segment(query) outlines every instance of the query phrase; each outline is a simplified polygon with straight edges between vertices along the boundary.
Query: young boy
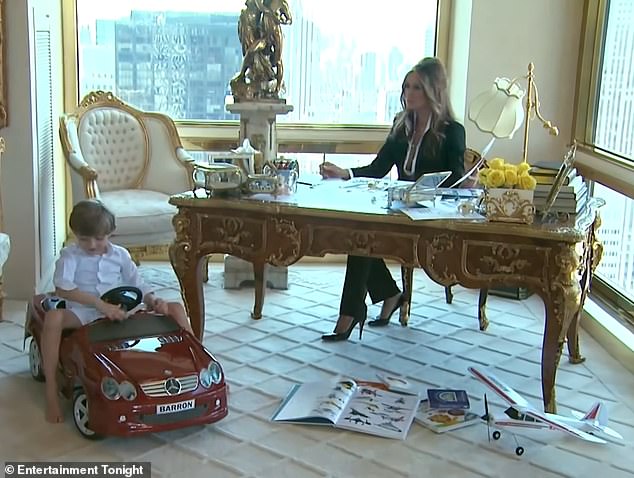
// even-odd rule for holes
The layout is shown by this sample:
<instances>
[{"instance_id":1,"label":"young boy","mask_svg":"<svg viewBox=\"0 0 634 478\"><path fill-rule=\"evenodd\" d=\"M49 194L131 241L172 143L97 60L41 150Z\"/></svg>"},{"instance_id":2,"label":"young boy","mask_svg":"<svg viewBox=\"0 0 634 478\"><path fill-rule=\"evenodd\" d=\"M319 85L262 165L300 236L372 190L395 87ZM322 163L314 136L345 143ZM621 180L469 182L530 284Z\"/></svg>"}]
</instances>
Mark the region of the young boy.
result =
<instances>
[{"instance_id":1,"label":"young boy","mask_svg":"<svg viewBox=\"0 0 634 478\"><path fill-rule=\"evenodd\" d=\"M125 320L126 312L118 306L104 302L99 298L106 292L115 287L125 285L138 287L143 293L143 301L148 309L174 318L180 326L192 332L184 307L179 303L165 301L155 296L139 276L137 268L127 250L120 246L110 243L109 237L115 228L115 217L99 200L82 200L75 205L71 213L69 225L77 239L76 243L63 248L56 264L53 281L56 295L66 300L66 308L47 311L44 322L41 346L42 350L43 370L46 380L46 418L49 422L58 423L63 421L63 414L60 406L56 376L59 357L59 349L62 331L66 329L74 329L103 317L113 320Z\"/></svg>"}]
</instances>

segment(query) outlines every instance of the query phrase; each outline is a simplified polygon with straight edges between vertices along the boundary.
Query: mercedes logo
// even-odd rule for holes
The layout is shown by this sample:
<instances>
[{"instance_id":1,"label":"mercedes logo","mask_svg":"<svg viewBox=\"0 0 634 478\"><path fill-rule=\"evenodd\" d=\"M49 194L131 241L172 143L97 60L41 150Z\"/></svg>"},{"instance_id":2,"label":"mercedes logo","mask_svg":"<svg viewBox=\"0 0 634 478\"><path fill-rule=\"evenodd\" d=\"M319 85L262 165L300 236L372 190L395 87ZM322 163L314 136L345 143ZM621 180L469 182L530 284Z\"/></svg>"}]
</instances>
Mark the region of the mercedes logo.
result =
<instances>
[{"instance_id":1,"label":"mercedes logo","mask_svg":"<svg viewBox=\"0 0 634 478\"><path fill-rule=\"evenodd\" d=\"M179 380L175 378L170 378L166 380L165 385L165 389L168 395L177 395L181 390L181 384Z\"/></svg>"}]
</instances>

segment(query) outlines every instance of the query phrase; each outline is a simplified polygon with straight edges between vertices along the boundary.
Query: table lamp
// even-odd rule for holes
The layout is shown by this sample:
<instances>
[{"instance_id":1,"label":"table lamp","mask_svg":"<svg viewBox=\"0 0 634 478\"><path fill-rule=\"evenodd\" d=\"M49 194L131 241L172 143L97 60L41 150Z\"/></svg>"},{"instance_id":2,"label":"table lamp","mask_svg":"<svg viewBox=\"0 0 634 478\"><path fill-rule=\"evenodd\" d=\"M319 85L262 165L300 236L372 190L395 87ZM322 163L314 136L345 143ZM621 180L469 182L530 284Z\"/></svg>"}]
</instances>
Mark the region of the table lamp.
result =
<instances>
[{"instance_id":1,"label":"table lamp","mask_svg":"<svg viewBox=\"0 0 634 478\"><path fill-rule=\"evenodd\" d=\"M497 78L489 90L477 96L470 105L468 118L483 132L492 134L493 138L482 151L482 157L486 155L496 138L511 138L524 122L524 130L522 158L522 162L526 162L528 154L528 144L530 120L535 116L541 121L544 128L548 129L550 134L556 136L559 132L557 127L543 117L540 111L539 95L534 76L534 65L531 61L528 66L528 71L527 75L510 80L506 78ZM520 82L523 78L527 80L527 87L525 91L521 89ZM525 110L522 101L526 95Z\"/></svg>"}]
</instances>

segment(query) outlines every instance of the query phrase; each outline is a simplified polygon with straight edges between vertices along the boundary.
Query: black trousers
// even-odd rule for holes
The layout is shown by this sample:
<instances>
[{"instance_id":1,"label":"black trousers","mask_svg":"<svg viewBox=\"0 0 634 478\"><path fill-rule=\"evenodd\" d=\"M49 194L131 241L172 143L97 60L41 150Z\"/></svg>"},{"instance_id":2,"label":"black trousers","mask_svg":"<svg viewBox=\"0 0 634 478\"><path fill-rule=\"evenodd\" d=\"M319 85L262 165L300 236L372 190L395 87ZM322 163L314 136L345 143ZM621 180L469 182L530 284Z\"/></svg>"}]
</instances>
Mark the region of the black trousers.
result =
<instances>
[{"instance_id":1,"label":"black trousers","mask_svg":"<svg viewBox=\"0 0 634 478\"><path fill-rule=\"evenodd\" d=\"M399 289L383 259L361 256L355 256L349 255L347 261L347 266L339 314L359 317L365 314L366 307L365 302L366 296L369 292L373 304L380 302L399 293Z\"/></svg>"}]
</instances>

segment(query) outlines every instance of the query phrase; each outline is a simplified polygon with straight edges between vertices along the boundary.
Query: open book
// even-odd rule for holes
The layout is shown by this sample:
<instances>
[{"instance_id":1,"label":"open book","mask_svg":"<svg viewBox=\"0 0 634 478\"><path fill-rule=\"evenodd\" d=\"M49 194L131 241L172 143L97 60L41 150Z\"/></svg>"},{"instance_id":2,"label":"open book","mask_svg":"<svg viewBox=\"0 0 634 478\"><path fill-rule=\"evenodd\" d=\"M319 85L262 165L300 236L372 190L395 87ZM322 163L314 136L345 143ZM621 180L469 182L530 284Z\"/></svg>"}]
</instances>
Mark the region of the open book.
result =
<instances>
[{"instance_id":1,"label":"open book","mask_svg":"<svg viewBox=\"0 0 634 478\"><path fill-rule=\"evenodd\" d=\"M417 410L419 399L418 395L401 394L387 390L379 384L355 381L350 379L316 382L294 385L291 390L271 419L275 421L308 424L320 424L391 438L405 439Z\"/></svg>"}]
</instances>

